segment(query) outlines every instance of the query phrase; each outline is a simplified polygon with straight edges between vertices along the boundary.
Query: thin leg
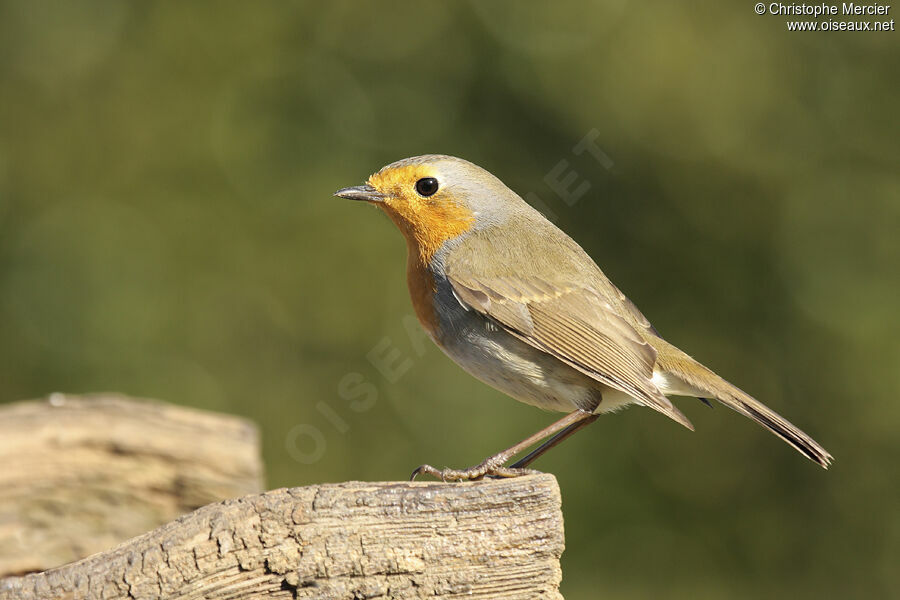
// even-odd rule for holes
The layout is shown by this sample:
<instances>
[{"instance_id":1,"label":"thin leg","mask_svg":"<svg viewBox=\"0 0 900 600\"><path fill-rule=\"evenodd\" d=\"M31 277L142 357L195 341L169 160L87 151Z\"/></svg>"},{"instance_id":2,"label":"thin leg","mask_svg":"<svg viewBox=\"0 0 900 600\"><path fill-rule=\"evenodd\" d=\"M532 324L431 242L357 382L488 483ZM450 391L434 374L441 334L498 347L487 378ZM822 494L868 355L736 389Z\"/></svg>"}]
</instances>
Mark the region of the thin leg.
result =
<instances>
[{"instance_id":1,"label":"thin leg","mask_svg":"<svg viewBox=\"0 0 900 600\"><path fill-rule=\"evenodd\" d=\"M428 474L445 480L473 480L480 479L487 475L502 477L512 477L536 472L532 470L518 467L512 468L503 466L509 459L548 437L582 421L595 417L592 413L579 409L567 415L561 419L520 442L495 455L489 457L478 465L464 470L447 469L439 470L429 465L422 465L412 472L411 481L419 474Z\"/></svg>"},{"instance_id":2,"label":"thin leg","mask_svg":"<svg viewBox=\"0 0 900 600\"><path fill-rule=\"evenodd\" d=\"M581 429L594 422L600 416L596 414L592 414L591 416L570 425L545 442L539 447L520 460L513 464L510 468L515 469L525 468L546 452L566 439Z\"/></svg>"}]
</instances>

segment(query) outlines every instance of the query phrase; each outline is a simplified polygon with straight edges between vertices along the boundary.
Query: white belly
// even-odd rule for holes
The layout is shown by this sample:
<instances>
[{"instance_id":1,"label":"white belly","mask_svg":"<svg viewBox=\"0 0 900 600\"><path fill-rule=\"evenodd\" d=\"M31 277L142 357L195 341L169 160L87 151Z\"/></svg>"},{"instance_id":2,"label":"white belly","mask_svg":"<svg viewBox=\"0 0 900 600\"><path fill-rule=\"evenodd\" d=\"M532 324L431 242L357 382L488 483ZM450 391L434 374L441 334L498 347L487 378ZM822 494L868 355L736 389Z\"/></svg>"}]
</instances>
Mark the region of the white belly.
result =
<instances>
[{"instance_id":1,"label":"white belly","mask_svg":"<svg viewBox=\"0 0 900 600\"><path fill-rule=\"evenodd\" d=\"M484 382L518 400L548 410L568 412L578 409L606 411L608 402L602 384L551 356L533 347L504 331L477 313L466 312L455 316L454 322L456 334L449 339L436 341L446 354L469 373Z\"/></svg>"}]
</instances>

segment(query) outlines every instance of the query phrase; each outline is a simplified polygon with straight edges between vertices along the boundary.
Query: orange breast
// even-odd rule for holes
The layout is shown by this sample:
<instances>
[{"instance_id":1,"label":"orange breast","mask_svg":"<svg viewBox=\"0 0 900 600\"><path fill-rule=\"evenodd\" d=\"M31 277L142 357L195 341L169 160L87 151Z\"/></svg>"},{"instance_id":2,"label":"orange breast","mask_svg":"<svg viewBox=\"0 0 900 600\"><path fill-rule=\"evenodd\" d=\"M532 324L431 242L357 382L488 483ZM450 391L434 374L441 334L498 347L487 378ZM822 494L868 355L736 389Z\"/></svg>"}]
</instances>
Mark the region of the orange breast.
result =
<instances>
[{"instance_id":1,"label":"orange breast","mask_svg":"<svg viewBox=\"0 0 900 600\"><path fill-rule=\"evenodd\" d=\"M419 254L414 247L410 247L407 262L407 280L409 291L416 316L426 331L434 338L439 338L438 320L433 301L436 288L433 276L421 261Z\"/></svg>"}]
</instances>

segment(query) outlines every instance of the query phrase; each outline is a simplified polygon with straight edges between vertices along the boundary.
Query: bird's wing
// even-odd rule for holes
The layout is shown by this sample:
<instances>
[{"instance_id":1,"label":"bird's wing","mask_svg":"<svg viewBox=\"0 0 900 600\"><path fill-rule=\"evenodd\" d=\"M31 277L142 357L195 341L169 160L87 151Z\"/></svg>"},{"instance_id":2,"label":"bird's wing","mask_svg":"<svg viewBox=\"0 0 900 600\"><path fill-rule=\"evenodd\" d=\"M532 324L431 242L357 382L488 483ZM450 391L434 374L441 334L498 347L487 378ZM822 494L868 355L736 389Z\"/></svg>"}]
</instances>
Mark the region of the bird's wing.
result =
<instances>
[{"instance_id":1,"label":"bird's wing","mask_svg":"<svg viewBox=\"0 0 900 600\"><path fill-rule=\"evenodd\" d=\"M675 408L651 380L657 352L592 286L575 283L560 285L535 276L498 275L488 276L475 273L467 264L455 264L450 260L446 273L456 298L466 307L494 321L510 333L534 347L551 355L600 382L630 395L640 402L663 413L691 429L691 424L683 414Z\"/></svg>"}]
</instances>

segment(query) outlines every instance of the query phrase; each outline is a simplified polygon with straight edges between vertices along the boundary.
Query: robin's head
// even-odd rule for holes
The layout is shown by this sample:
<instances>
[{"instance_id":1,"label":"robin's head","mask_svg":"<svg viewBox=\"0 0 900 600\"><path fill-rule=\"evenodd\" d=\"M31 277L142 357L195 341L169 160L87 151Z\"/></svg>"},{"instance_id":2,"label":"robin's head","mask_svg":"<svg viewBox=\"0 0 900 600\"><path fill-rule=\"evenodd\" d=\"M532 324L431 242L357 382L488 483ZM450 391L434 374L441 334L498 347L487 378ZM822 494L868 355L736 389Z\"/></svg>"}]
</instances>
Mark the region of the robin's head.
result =
<instances>
[{"instance_id":1,"label":"robin's head","mask_svg":"<svg viewBox=\"0 0 900 600\"><path fill-rule=\"evenodd\" d=\"M505 211L501 208L510 196L521 200L494 176L470 162L450 156L426 155L401 160L386 166L369 178L366 185L341 189L334 194L339 197L369 202L383 209L399 228L412 248L427 262L442 244L486 223L496 221Z\"/></svg>"}]
</instances>

